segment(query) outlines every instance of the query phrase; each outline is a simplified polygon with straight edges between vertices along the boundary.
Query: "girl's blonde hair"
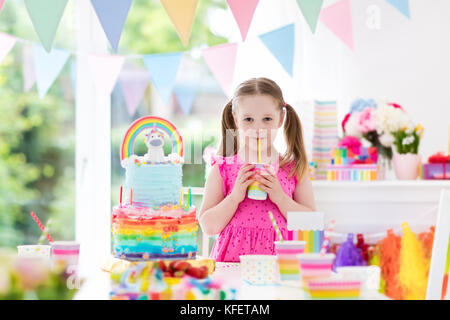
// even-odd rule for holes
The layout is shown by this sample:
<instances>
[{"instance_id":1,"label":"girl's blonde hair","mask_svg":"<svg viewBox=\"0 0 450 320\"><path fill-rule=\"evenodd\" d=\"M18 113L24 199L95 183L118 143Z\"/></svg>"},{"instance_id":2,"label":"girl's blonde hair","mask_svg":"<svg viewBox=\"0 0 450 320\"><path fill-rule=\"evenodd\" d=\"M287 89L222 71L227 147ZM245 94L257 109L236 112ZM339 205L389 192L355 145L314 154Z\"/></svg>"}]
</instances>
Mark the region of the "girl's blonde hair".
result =
<instances>
[{"instance_id":1,"label":"girl's blonde hair","mask_svg":"<svg viewBox=\"0 0 450 320\"><path fill-rule=\"evenodd\" d=\"M235 91L233 99L227 103L223 110L222 117L222 138L217 154L223 156L232 156L237 154L239 140L237 134L237 128L233 116L234 107L236 100L240 97L252 95L267 95L273 97L277 102L278 110L282 113L284 107L286 111L286 116L284 124L284 134L287 145L287 149L284 155L282 155L279 165L281 168L295 160L295 165L289 174L291 178L295 173L299 182L306 176L308 164L303 138L302 128L300 120L294 108L290 105L285 103L280 87L273 81L269 79L260 77L250 79L240 84Z\"/></svg>"}]
</instances>

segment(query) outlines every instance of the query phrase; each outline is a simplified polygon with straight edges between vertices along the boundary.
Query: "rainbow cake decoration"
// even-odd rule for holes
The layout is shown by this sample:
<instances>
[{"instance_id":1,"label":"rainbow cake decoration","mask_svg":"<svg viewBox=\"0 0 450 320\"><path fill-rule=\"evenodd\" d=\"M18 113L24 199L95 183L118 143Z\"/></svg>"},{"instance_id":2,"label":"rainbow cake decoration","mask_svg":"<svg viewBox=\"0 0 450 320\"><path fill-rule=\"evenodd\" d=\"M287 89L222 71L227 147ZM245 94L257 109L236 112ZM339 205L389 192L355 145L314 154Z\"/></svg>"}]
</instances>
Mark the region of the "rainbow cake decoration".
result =
<instances>
[{"instance_id":1,"label":"rainbow cake decoration","mask_svg":"<svg viewBox=\"0 0 450 320\"><path fill-rule=\"evenodd\" d=\"M182 204L182 175L183 153L183 140L175 126L163 118L152 116L147 116L137 120L129 127L123 139L121 149L121 164L125 171L125 187L121 187L120 204L113 208L112 219L113 255L118 258L134 261L139 260L174 259L194 259L198 248L197 241L198 222L196 218L196 208L191 203L190 199L187 205ZM149 151L143 156L133 155L134 143L139 134L147 131L145 135L145 142ZM163 149L166 134L172 142L172 153L165 157ZM125 194L123 202L121 194Z\"/></svg>"}]
</instances>

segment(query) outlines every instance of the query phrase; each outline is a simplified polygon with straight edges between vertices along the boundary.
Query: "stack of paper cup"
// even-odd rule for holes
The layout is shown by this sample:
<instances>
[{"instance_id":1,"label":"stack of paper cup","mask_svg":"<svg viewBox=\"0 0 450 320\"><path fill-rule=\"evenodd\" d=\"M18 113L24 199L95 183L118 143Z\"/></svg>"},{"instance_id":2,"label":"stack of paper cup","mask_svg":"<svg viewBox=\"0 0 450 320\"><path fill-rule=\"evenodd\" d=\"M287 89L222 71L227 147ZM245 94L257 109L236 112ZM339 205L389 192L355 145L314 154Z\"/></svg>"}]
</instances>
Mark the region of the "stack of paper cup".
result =
<instances>
[{"instance_id":1,"label":"stack of paper cup","mask_svg":"<svg viewBox=\"0 0 450 320\"><path fill-rule=\"evenodd\" d=\"M17 245L18 252L18 256L21 257L38 257L43 258L47 260L50 260L51 245L20 245L18 247Z\"/></svg>"},{"instance_id":2,"label":"stack of paper cup","mask_svg":"<svg viewBox=\"0 0 450 320\"><path fill-rule=\"evenodd\" d=\"M278 268L280 276L280 281L300 280L300 270L299 265L298 254L303 254L306 243L305 241L275 241L275 248L277 256Z\"/></svg>"},{"instance_id":3,"label":"stack of paper cup","mask_svg":"<svg viewBox=\"0 0 450 320\"><path fill-rule=\"evenodd\" d=\"M328 277L332 275L332 267L335 256L335 254L331 253L326 254L316 253L304 253L298 255L300 266L300 270L303 283L306 287L308 281L312 279Z\"/></svg>"},{"instance_id":4,"label":"stack of paper cup","mask_svg":"<svg viewBox=\"0 0 450 320\"><path fill-rule=\"evenodd\" d=\"M74 266L78 265L79 252L80 248L80 244L76 242L72 241L56 241L52 243L52 261L54 266L60 262L64 262L68 266Z\"/></svg>"}]
</instances>

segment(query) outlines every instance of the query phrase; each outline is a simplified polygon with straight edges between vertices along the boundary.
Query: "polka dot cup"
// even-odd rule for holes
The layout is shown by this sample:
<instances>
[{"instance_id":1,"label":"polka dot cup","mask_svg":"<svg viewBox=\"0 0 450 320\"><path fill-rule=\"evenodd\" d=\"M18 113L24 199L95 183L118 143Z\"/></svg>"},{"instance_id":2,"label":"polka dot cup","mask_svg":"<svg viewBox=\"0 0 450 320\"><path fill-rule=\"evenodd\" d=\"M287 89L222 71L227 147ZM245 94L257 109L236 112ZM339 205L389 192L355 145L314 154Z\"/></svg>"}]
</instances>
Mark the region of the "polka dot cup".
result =
<instances>
[{"instance_id":1,"label":"polka dot cup","mask_svg":"<svg viewBox=\"0 0 450 320\"><path fill-rule=\"evenodd\" d=\"M243 281L253 285L268 285L276 283L277 269L277 263L276 256L272 255L242 255L239 256L241 263L241 273Z\"/></svg>"},{"instance_id":2,"label":"polka dot cup","mask_svg":"<svg viewBox=\"0 0 450 320\"><path fill-rule=\"evenodd\" d=\"M18 252L18 256L23 257L37 257L44 258L49 260L50 258L51 246L49 245L19 245L21 246L17 246Z\"/></svg>"}]
</instances>

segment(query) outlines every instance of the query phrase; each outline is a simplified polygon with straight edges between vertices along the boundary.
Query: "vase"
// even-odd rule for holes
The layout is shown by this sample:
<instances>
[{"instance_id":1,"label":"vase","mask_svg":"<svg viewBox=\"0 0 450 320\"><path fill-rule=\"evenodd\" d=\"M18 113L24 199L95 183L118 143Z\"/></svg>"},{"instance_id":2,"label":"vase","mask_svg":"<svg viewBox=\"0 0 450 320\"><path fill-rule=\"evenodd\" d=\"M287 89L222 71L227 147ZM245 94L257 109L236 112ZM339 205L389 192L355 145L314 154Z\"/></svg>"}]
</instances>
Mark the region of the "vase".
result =
<instances>
[{"instance_id":1,"label":"vase","mask_svg":"<svg viewBox=\"0 0 450 320\"><path fill-rule=\"evenodd\" d=\"M394 170L396 175L397 179L402 180L416 180L419 175L419 170L421 162L421 159L419 155L410 153L404 154L399 154L395 153L393 157Z\"/></svg>"}]
</instances>

